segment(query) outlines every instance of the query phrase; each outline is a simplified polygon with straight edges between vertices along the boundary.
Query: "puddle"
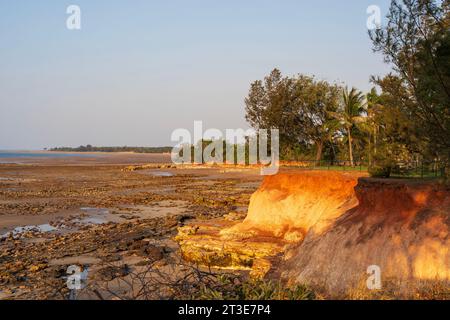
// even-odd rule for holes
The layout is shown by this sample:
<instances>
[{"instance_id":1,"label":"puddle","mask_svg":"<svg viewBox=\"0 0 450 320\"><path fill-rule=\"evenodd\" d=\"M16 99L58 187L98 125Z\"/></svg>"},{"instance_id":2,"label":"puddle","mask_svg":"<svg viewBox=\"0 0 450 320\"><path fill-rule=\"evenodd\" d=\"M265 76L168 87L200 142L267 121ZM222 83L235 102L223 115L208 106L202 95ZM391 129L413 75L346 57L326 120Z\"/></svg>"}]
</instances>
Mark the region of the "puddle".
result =
<instances>
[{"instance_id":1,"label":"puddle","mask_svg":"<svg viewBox=\"0 0 450 320\"><path fill-rule=\"evenodd\" d=\"M72 221L77 222L85 224L90 224L99 225L107 223L108 221L105 219L93 217L89 217L89 218L80 219L76 219Z\"/></svg>"},{"instance_id":2,"label":"puddle","mask_svg":"<svg viewBox=\"0 0 450 320\"><path fill-rule=\"evenodd\" d=\"M189 202L178 200L163 200L151 206L135 206L127 207L127 211L111 213L108 209L102 208L84 207L80 208L77 215L73 215L64 218L60 216L54 217L48 217L44 220L40 219L39 221L34 220L35 225L18 226L20 222L15 220L5 223L2 231L0 226L0 235L0 239L7 239L11 236L15 238L19 238L24 234L28 232L43 233L55 233L60 234L76 232L87 226L93 226L111 223L120 223L132 219L150 219L174 215L185 214L188 210ZM39 241L46 241L45 237L39 235L35 235L26 241L33 241L32 239ZM24 220L24 217L19 218Z\"/></svg>"},{"instance_id":3,"label":"puddle","mask_svg":"<svg viewBox=\"0 0 450 320\"><path fill-rule=\"evenodd\" d=\"M109 213L109 210L104 208L99 208L85 207L81 207L80 210L89 214L97 214L104 215Z\"/></svg>"},{"instance_id":4,"label":"puddle","mask_svg":"<svg viewBox=\"0 0 450 320\"><path fill-rule=\"evenodd\" d=\"M49 217L47 221L42 221L40 224L20 226L14 226L6 232L0 235L0 239L9 238L7 237L13 236L14 238L19 237L26 232L47 233L55 232L60 233L74 232L78 230L80 226L91 225L99 225L108 223L112 221L115 221L108 209L84 207L79 209L82 211L81 216L77 217L53 219ZM53 220L58 222L47 222Z\"/></svg>"},{"instance_id":5,"label":"puddle","mask_svg":"<svg viewBox=\"0 0 450 320\"><path fill-rule=\"evenodd\" d=\"M154 171L149 173L152 175L158 177L170 177L174 176L174 174L169 172L161 171Z\"/></svg>"},{"instance_id":6,"label":"puddle","mask_svg":"<svg viewBox=\"0 0 450 320\"><path fill-rule=\"evenodd\" d=\"M6 238L10 236L11 233L13 237L20 235L26 232L31 232L29 231L43 233L50 232L58 230L59 229L49 224L42 224L40 225L30 225L17 227L15 228L11 231L4 234L0 236L0 238Z\"/></svg>"},{"instance_id":7,"label":"puddle","mask_svg":"<svg viewBox=\"0 0 450 320\"><path fill-rule=\"evenodd\" d=\"M99 225L104 224L110 222L110 220L106 218L110 213L108 209L103 208L99 208L84 207L79 209L90 216L89 217L81 218L77 218L71 221L75 223L88 224Z\"/></svg>"},{"instance_id":8,"label":"puddle","mask_svg":"<svg viewBox=\"0 0 450 320\"><path fill-rule=\"evenodd\" d=\"M24 183L37 182L40 180L36 179L27 178L13 177L15 178L9 177L0 177L0 182L9 183Z\"/></svg>"}]
</instances>

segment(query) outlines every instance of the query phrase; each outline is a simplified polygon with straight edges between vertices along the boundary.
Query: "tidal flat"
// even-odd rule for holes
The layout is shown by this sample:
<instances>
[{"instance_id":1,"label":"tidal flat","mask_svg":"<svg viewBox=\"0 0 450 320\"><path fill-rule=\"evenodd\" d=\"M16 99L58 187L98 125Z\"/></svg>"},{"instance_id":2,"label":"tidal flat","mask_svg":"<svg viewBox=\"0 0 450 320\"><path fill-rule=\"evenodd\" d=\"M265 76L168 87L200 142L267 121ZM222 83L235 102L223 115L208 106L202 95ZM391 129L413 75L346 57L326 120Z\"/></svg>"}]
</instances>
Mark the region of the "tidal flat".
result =
<instances>
[{"instance_id":1,"label":"tidal flat","mask_svg":"<svg viewBox=\"0 0 450 320\"><path fill-rule=\"evenodd\" d=\"M173 239L179 227L192 222L213 219L231 214L234 219L243 219L252 193L257 189L262 179L257 169L230 170L218 168L176 168L170 164L170 156L166 154L134 154L119 153L77 157L65 157L11 158L0 166L0 299L68 299L73 293L67 283L70 276L67 272L70 265L78 265L84 272L83 287L101 282L103 287L77 292L77 298L92 299L136 298L138 286L130 285L126 288L118 283L119 278L126 281L150 268L156 272L163 270L178 270L169 273L174 274L179 271L180 257L178 245ZM175 298L167 292L148 293L144 298ZM140 170L125 170L136 165Z\"/></svg>"}]
</instances>

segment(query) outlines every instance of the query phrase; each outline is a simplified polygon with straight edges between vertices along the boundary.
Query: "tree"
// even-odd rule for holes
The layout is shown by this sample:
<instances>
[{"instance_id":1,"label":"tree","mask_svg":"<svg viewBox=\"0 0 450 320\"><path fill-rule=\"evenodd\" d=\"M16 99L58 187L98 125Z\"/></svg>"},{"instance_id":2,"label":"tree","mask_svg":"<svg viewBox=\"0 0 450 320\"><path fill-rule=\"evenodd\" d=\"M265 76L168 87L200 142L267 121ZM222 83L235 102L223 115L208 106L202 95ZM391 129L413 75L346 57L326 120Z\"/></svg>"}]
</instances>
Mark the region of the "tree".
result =
<instances>
[{"instance_id":1,"label":"tree","mask_svg":"<svg viewBox=\"0 0 450 320\"><path fill-rule=\"evenodd\" d=\"M292 83L291 79L284 77L278 69L274 69L269 75L265 77L263 81L259 80L252 82L248 96L245 100L246 120L254 129L279 129L280 139L280 147L284 154L293 145L299 142L295 129L292 106Z\"/></svg>"},{"instance_id":2,"label":"tree","mask_svg":"<svg viewBox=\"0 0 450 320\"><path fill-rule=\"evenodd\" d=\"M289 151L299 146L306 148L315 145L315 158L317 162L321 160L325 144L332 140L339 126L339 122L331 116L330 112L336 111L339 101L339 94L340 88L325 81L317 81L313 77L302 75L291 77L283 77L278 69L274 69L263 81L259 80L252 83L248 96L245 100L246 108L246 119L254 129L267 129L276 128L280 130L280 145L282 149L281 155L287 155Z\"/></svg>"},{"instance_id":3,"label":"tree","mask_svg":"<svg viewBox=\"0 0 450 320\"><path fill-rule=\"evenodd\" d=\"M390 76L397 76L400 81L400 85L409 93L408 101L403 107L405 112L413 121L420 137L427 142L426 147L419 152L433 154L439 157L450 159L450 26L450 0L393 0L388 15L388 22L386 26L378 30L369 33L374 45L374 51L383 53L385 61L392 64L395 74ZM395 89L399 87L385 86L384 91ZM398 93L391 91L389 95L394 96Z\"/></svg>"},{"instance_id":4,"label":"tree","mask_svg":"<svg viewBox=\"0 0 450 320\"><path fill-rule=\"evenodd\" d=\"M381 79L375 79L381 90L380 96L374 91L369 94L368 99L367 120L364 124L369 130L369 153L371 165L379 165L383 163L390 165L410 162L418 153L423 152L427 143L420 135L417 125L409 111L414 104L411 95L410 89L401 78L393 74L389 74Z\"/></svg>"},{"instance_id":5,"label":"tree","mask_svg":"<svg viewBox=\"0 0 450 320\"><path fill-rule=\"evenodd\" d=\"M319 162L322 158L323 150L326 143L331 141L339 128L339 122L330 115L330 112L336 111L339 103L339 92L340 88L336 85L332 85L325 81L317 81L312 77L300 75L294 81L295 90L294 108L293 108L296 121L297 134L305 141L314 143L316 150L315 160Z\"/></svg>"},{"instance_id":6,"label":"tree","mask_svg":"<svg viewBox=\"0 0 450 320\"><path fill-rule=\"evenodd\" d=\"M339 120L345 129L348 141L348 148L351 166L354 166L353 152L352 133L352 129L359 123L365 121L364 115L366 112L366 104L364 96L361 92L354 88L349 91L347 87L342 92L343 103L340 109L336 112L330 112L337 120Z\"/></svg>"},{"instance_id":7,"label":"tree","mask_svg":"<svg viewBox=\"0 0 450 320\"><path fill-rule=\"evenodd\" d=\"M376 90L376 88L372 88L370 92L366 94L367 104L367 118L365 122L362 126L367 134L368 149L369 163L369 167L372 163L373 155L377 153L377 146L380 129L380 125L377 120L377 116L381 111L382 107L381 103L381 99Z\"/></svg>"}]
</instances>

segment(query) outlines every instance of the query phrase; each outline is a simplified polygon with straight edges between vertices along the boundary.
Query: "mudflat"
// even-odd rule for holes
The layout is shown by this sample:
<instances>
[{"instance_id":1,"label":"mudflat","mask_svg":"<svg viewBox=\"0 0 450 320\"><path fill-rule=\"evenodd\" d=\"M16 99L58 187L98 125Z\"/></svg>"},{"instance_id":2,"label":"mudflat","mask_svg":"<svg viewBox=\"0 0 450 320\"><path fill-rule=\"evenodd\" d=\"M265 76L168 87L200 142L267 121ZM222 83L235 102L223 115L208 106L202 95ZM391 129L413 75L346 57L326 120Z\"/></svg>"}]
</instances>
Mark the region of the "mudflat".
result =
<instances>
[{"instance_id":1,"label":"mudflat","mask_svg":"<svg viewBox=\"0 0 450 320\"><path fill-rule=\"evenodd\" d=\"M208 220L228 215L238 220L244 218L251 194L257 189L262 179L257 169L191 168L177 168L171 165L169 154L97 153L81 157L33 158L8 158L6 163L0 164L0 299L63 299L70 294L67 269L72 265L81 265L90 284L97 278L111 285L118 277L125 277L151 265L153 269L174 267L179 256L177 244L173 240L178 228L191 221ZM85 294L85 298L113 298L120 290L107 290L103 288ZM130 287L119 294L134 295L134 289ZM163 298L165 293L160 293L156 298ZM136 170L129 170L129 166L135 166Z\"/></svg>"}]
</instances>

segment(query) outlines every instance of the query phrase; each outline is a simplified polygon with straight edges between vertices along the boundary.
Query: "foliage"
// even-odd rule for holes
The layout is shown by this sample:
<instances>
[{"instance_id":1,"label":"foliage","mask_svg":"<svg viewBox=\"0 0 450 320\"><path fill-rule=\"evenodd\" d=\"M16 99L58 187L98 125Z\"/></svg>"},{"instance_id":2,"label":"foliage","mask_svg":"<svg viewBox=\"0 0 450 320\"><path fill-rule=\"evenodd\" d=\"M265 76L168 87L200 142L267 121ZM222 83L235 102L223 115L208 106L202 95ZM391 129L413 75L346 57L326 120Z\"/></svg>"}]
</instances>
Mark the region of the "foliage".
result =
<instances>
[{"instance_id":1,"label":"foliage","mask_svg":"<svg viewBox=\"0 0 450 320\"><path fill-rule=\"evenodd\" d=\"M274 69L266 78L253 82L246 100L246 119L253 128L279 128L282 160L311 160L312 156L319 163L323 158L328 161L348 160L352 166L359 161L368 161L372 174L387 176L392 169L402 173L400 163L429 162L450 163L450 0L393 0L391 5L385 26L370 32L374 51L382 53L386 62L393 66L392 72L383 77L372 77L372 81L377 87L365 95L354 88L349 90L303 75L284 77L278 69Z\"/></svg>"},{"instance_id":2,"label":"foliage","mask_svg":"<svg viewBox=\"0 0 450 320\"><path fill-rule=\"evenodd\" d=\"M371 177L385 178L389 178L391 174L392 169L391 165L387 162L383 162L379 164L373 164L369 167L368 171Z\"/></svg>"},{"instance_id":3,"label":"foliage","mask_svg":"<svg viewBox=\"0 0 450 320\"><path fill-rule=\"evenodd\" d=\"M353 87L350 91L347 89L343 90L343 102L340 109L336 112L330 112L342 124L345 129L347 137L348 147L348 152L351 166L354 166L353 151L352 131L356 126L359 123L365 122L366 118L364 116L366 112L366 104L365 99L362 93Z\"/></svg>"},{"instance_id":4,"label":"foliage","mask_svg":"<svg viewBox=\"0 0 450 320\"><path fill-rule=\"evenodd\" d=\"M288 155L292 149L302 150L306 153L310 152L315 146L316 160L320 160L325 145L334 139L340 124L330 113L336 111L339 103L339 86L330 84L325 81L319 81L310 76L302 75L291 77L283 77L278 69L274 69L263 81L259 80L252 83L248 96L245 100L246 108L246 119L254 129L265 129L278 128L280 132L280 141L281 155Z\"/></svg>"},{"instance_id":5,"label":"foliage","mask_svg":"<svg viewBox=\"0 0 450 320\"><path fill-rule=\"evenodd\" d=\"M308 287L304 285L298 285L290 287L287 287L278 282L267 280L257 280L253 279L242 281L236 281L236 278L225 275L221 275L217 277L217 283L213 286L203 287L194 299L207 300L311 300L316 299L315 293Z\"/></svg>"},{"instance_id":6,"label":"foliage","mask_svg":"<svg viewBox=\"0 0 450 320\"><path fill-rule=\"evenodd\" d=\"M386 26L370 33L374 46L374 50L383 54L387 62L393 65L394 72L383 79L375 79L375 83L382 87L383 93L397 100L390 108L396 108L397 114L402 113L402 118L407 118L408 129L413 132L418 141L406 141L408 146L418 151L425 156L433 156L448 160L450 156L450 26L450 1L422 0L394 0L391 5Z\"/></svg>"}]
</instances>

